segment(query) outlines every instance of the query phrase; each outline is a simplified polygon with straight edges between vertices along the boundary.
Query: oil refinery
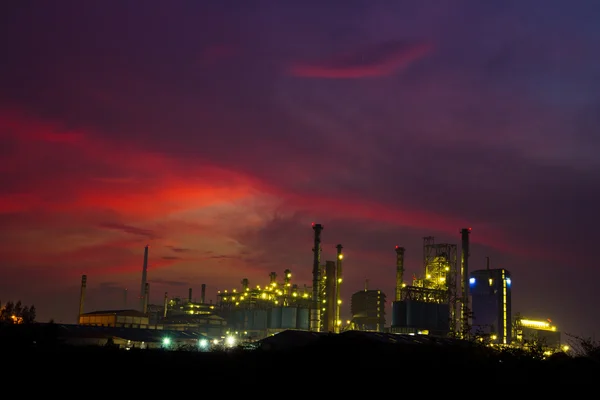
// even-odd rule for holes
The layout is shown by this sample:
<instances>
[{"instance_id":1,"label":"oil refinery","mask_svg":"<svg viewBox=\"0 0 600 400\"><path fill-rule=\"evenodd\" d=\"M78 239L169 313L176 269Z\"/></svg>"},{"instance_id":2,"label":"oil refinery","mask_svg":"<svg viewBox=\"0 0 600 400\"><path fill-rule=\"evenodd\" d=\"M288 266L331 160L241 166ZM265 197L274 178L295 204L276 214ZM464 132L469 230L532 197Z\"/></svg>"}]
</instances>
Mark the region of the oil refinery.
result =
<instances>
[{"instance_id":1,"label":"oil refinery","mask_svg":"<svg viewBox=\"0 0 600 400\"><path fill-rule=\"evenodd\" d=\"M195 301L189 287L187 298L171 297L165 291L162 304L150 304L148 274L149 246L144 247L139 303L137 309L112 310L85 312L84 308L88 276L82 275L79 308L78 327L106 327L201 334L203 343L230 345L239 342L254 342L288 330L337 334L346 331L366 331L390 334L474 340L500 346L524 346L542 340L549 349L561 349L560 333L550 320L540 321L512 315L511 300L511 273L504 269L489 269L489 258L486 269L469 271L471 228L460 229L460 245L449 243L437 243L432 235L423 238L423 261L421 274L414 274L407 283L404 261L406 249L399 245L395 246L395 291L391 305L391 323L386 327L386 296L380 289L369 289L367 280L364 289L349 295L351 319L342 321L344 247L339 243L336 247L335 260L322 260L321 237L325 227L313 222L312 281L308 284L296 282L292 270L286 269L280 274L271 272L265 282L255 283L242 277L238 287L218 291L215 302L206 299L206 285L202 283L199 301Z\"/></svg>"}]
</instances>

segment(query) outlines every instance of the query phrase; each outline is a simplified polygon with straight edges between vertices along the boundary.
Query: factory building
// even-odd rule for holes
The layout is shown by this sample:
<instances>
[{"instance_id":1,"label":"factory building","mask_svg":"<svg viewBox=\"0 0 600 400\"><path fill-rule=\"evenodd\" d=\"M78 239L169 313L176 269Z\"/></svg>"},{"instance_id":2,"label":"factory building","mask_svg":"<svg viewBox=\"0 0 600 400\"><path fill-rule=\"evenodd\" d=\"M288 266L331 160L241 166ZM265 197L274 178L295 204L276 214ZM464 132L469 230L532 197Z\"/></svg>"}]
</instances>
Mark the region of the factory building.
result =
<instances>
[{"instance_id":1,"label":"factory building","mask_svg":"<svg viewBox=\"0 0 600 400\"><path fill-rule=\"evenodd\" d=\"M386 295L380 290L370 290L366 287L365 290L358 291L352 295L350 305L352 317L350 324L352 330L368 331L383 332L386 323L385 314Z\"/></svg>"},{"instance_id":2,"label":"factory building","mask_svg":"<svg viewBox=\"0 0 600 400\"><path fill-rule=\"evenodd\" d=\"M511 279L510 272L504 269L489 269L489 261L487 269L471 271L469 279L469 287L472 305L471 304L472 315L471 332L474 336L488 339L491 343L502 344L510 344L512 337L511 302Z\"/></svg>"},{"instance_id":3,"label":"factory building","mask_svg":"<svg viewBox=\"0 0 600 400\"><path fill-rule=\"evenodd\" d=\"M85 326L111 327L134 328L149 328L154 327L154 325L150 325L148 316L136 310L107 310L105 311L97 311L80 314L78 324Z\"/></svg>"},{"instance_id":4,"label":"factory building","mask_svg":"<svg viewBox=\"0 0 600 400\"><path fill-rule=\"evenodd\" d=\"M514 319L514 337L516 343L525 347L532 346L541 346L542 348L553 349L559 349L561 346L561 334L555 325L553 325L550 319L544 320L536 320L527 318L517 315Z\"/></svg>"},{"instance_id":5,"label":"factory building","mask_svg":"<svg viewBox=\"0 0 600 400\"><path fill-rule=\"evenodd\" d=\"M252 286L247 278L241 279L241 288L219 291L217 295L216 313L226 319L229 332L237 332L251 339L260 339L287 330L309 330L317 332L339 332L341 327L341 295L343 248L339 243L336 247L336 261L327 261L321 265L321 234L323 227L319 224L312 224L314 235L313 260L313 286L292 284L292 272L288 269L284 271L283 280L279 281L276 271L269 273L269 284Z\"/></svg>"},{"instance_id":6,"label":"factory building","mask_svg":"<svg viewBox=\"0 0 600 400\"><path fill-rule=\"evenodd\" d=\"M423 239L423 273L421 277L413 276L411 285L406 284L404 278L404 248L396 245L396 289L395 298L392 304L392 324L390 329L391 333L417 334L426 334L438 336L454 335L457 328L457 307L459 300L457 289L458 272L457 267L457 245L445 243L435 243L434 237L428 236Z\"/></svg>"}]
</instances>

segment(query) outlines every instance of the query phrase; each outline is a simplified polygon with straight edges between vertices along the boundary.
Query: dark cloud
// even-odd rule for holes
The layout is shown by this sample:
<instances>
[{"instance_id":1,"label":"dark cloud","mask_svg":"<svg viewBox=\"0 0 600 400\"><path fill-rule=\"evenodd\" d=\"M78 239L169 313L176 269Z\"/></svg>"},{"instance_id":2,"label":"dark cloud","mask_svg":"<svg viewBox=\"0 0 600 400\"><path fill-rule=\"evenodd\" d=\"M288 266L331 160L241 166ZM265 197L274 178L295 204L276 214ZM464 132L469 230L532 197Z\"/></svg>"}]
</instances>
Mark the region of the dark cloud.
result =
<instances>
[{"instance_id":1,"label":"dark cloud","mask_svg":"<svg viewBox=\"0 0 600 400\"><path fill-rule=\"evenodd\" d=\"M152 239L157 237L154 231L147 229L134 227L129 225L109 223L105 223L100 225L101 228L111 229L123 231L123 232L135 235L143 236Z\"/></svg>"},{"instance_id":2,"label":"dark cloud","mask_svg":"<svg viewBox=\"0 0 600 400\"><path fill-rule=\"evenodd\" d=\"M346 54L336 55L328 60L323 60L313 63L296 63L289 68L289 74L299 77L314 78L349 79L379 77L387 76L395 72L399 69L424 56L431 50L432 45L421 43L414 44L395 41L380 43L361 49L354 50Z\"/></svg>"}]
</instances>

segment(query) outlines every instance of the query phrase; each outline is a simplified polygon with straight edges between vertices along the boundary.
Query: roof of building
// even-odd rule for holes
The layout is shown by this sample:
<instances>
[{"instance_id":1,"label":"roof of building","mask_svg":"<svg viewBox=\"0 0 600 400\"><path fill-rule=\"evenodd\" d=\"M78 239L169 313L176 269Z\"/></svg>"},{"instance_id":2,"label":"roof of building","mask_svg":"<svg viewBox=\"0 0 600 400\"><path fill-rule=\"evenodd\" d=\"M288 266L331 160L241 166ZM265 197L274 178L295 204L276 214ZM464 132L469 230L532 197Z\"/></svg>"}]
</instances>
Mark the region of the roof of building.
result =
<instances>
[{"instance_id":1,"label":"roof of building","mask_svg":"<svg viewBox=\"0 0 600 400\"><path fill-rule=\"evenodd\" d=\"M138 317L147 317L147 315L139 311L131 309L123 309L125 310L119 309L121 310L104 310L94 311L82 314L82 316L87 316L110 315L129 316Z\"/></svg>"},{"instance_id":2,"label":"roof of building","mask_svg":"<svg viewBox=\"0 0 600 400\"><path fill-rule=\"evenodd\" d=\"M191 340L206 337L204 334L193 331L180 331L157 329L131 328L111 327L104 327L79 325L59 324L59 336L66 338L95 338L99 339L117 338L139 342L159 342L168 337L173 340Z\"/></svg>"},{"instance_id":3,"label":"roof of building","mask_svg":"<svg viewBox=\"0 0 600 400\"><path fill-rule=\"evenodd\" d=\"M178 315L173 315L169 316L165 319L161 320L162 323L169 324L201 324L206 323L206 320L214 320L225 321L222 317L212 314L201 314L197 315L187 314L180 314Z\"/></svg>"},{"instance_id":4,"label":"roof of building","mask_svg":"<svg viewBox=\"0 0 600 400\"><path fill-rule=\"evenodd\" d=\"M260 347L264 349L273 350L280 350L305 346L318 343L322 339L326 338L334 343L347 345L348 344L360 346L372 344L401 345L424 345L447 346L457 346L464 345L467 343L459 339L437 337L426 335L414 335L359 331L346 331L338 334L288 330L260 340Z\"/></svg>"}]
</instances>

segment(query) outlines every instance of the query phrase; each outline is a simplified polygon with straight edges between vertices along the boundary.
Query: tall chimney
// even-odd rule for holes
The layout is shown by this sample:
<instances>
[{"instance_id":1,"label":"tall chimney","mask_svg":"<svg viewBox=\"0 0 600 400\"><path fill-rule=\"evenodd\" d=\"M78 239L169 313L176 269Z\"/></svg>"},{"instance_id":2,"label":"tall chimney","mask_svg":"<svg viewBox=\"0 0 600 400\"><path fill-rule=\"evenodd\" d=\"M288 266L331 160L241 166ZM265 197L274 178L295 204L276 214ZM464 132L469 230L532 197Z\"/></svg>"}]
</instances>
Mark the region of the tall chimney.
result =
<instances>
[{"instance_id":1,"label":"tall chimney","mask_svg":"<svg viewBox=\"0 0 600 400\"><path fill-rule=\"evenodd\" d=\"M142 312L145 314L147 314L148 308L149 296L149 284L147 283L146 282L145 287L143 299L143 303Z\"/></svg>"},{"instance_id":2,"label":"tall chimney","mask_svg":"<svg viewBox=\"0 0 600 400\"><path fill-rule=\"evenodd\" d=\"M312 299L310 330L314 332L320 332L320 313L319 284L320 280L319 278L321 247L321 233L323 229L323 225L313 223L312 226L314 231L313 262L313 269L312 273L313 277L312 284Z\"/></svg>"},{"instance_id":3,"label":"tall chimney","mask_svg":"<svg viewBox=\"0 0 600 400\"><path fill-rule=\"evenodd\" d=\"M395 246L396 255L396 278L395 297L395 301L401 301L402 293L403 282L404 268L404 256L405 248L399 246Z\"/></svg>"},{"instance_id":4,"label":"tall chimney","mask_svg":"<svg viewBox=\"0 0 600 400\"><path fill-rule=\"evenodd\" d=\"M86 275L82 275L81 282L80 294L79 309L79 313L77 321L77 323L79 323L80 317L84 312L84 306L85 296L87 284L87 277Z\"/></svg>"},{"instance_id":5,"label":"tall chimney","mask_svg":"<svg viewBox=\"0 0 600 400\"><path fill-rule=\"evenodd\" d=\"M149 247L147 244L144 249L144 256L142 276L141 282L140 299L140 308L145 314L145 307L147 306L146 301L146 292L145 294L147 279L148 256L148 251Z\"/></svg>"},{"instance_id":6,"label":"tall chimney","mask_svg":"<svg viewBox=\"0 0 600 400\"><path fill-rule=\"evenodd\" d=\"M204 304L205 304L206 286L206 284L202 284L201 287L201 303Z\"/></svg>"},{"instance_id":7,"label":"tall chimney","mask_svg":"<svg viewBox=\"0 0 600 400\"><path fill-rule=\"evenodd\" d=\"M341 291L340 289L342 281L342 261L344 257L342 252L343 246L339 244L335 246L337 250L336 271L336 281L335 290L336 294L335 315L335 319L334 332L339 334L341 325L341 306L342 302L341 297Z\"/></svg>"},{"instance_id":8,"label":"tall chimney","mask_svg":"<svg viewBox=\"0 0 600 400\"><path fill-rule=\"evenodd\" d=\"M460 230L461 236L461 293L462 297L461 318L462 332L463 336L468 335L469 325L469 275L468 260L470 255L469 246L469 235L471 231L471 228L464 228Z\"/></svg>"},{"instance_id":9,"label":"tall chimney","mask_svg":"<svg viewBox=\"0 0 600 400\"><path fill-rule=\"evenodd\" d=\"M191 303L192 301L192 288L189 288L188 291L188 303Z\"/></svg>"},{"instance_id":10,"label":"tall chimney","mask_svg":"<svg viewBox=\"0 0 600 400\"><path fill-rule=\"evenodd\" d=\"M165 318L167 317L168 303L168 292L165 292L164 295L164 305L163 303L164 309L163 314L163 318Z\"/></svg>"}]
</instances>

